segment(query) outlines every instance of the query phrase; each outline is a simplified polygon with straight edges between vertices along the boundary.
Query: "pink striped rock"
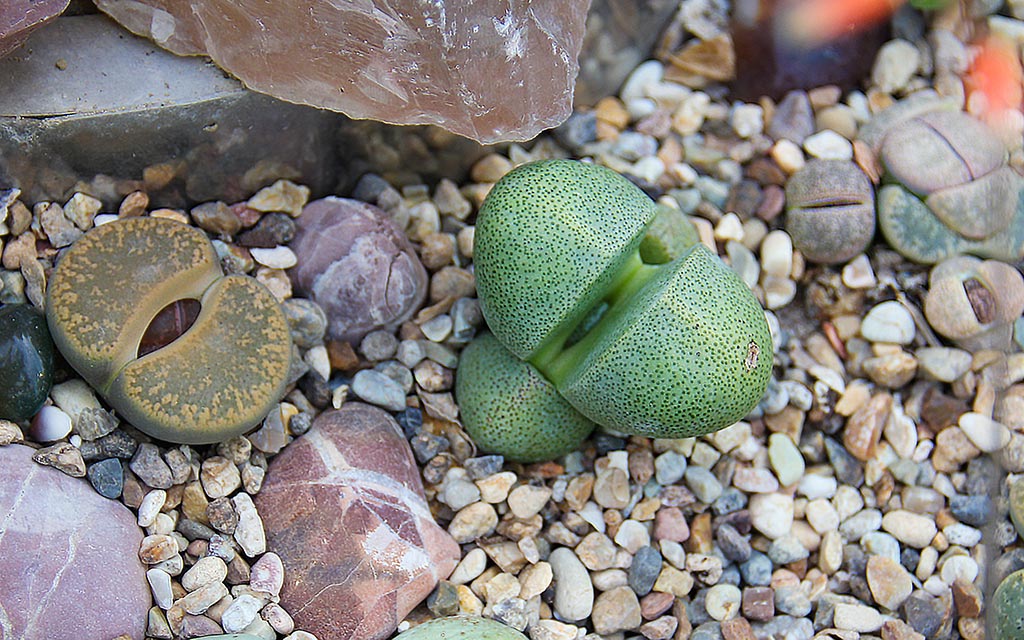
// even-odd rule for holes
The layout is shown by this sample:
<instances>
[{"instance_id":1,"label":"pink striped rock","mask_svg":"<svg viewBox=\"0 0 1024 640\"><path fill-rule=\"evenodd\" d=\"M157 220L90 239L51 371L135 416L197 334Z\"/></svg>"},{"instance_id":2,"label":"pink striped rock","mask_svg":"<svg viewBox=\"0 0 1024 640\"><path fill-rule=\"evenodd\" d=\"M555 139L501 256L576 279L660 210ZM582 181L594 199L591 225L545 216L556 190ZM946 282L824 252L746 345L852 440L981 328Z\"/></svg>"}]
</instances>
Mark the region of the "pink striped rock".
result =
<instances>
[{"instance_id":1,"label":"pink striped rock","mask_svg":"<svg viewBox=\"0 0 1024 640\"><path fill-rule=\"evenodd\" d=\"M256 502L266 530L269 550L280 555L285 571L280 603L293 617L297 627L329 640L378 640L389 637L403 618L432 591L438 580L448 576L461 556L455 541L434 522L425 499L418 470L409 446L396 422L383 410L359 403L347 403L339 410L325 412L317 418L309 432L292 443L273 460Z\"/></svg>"},{"instance_id":2,"label":"pink striped rock","mask_svg":"<svg viewBox=\"0 0 1024 640\"><path fill-rule=\"evenodd\" d=\"M0 639L51 640L58 638L113 638L125 633L134 640L143 640L151 599L144 568L138 557L142 534L132 513L118 502L100 497L84 479L72 478L55 469L37 464L32 459L33 448L15 444L0 448Z\"/></svg>"}]
</instances>

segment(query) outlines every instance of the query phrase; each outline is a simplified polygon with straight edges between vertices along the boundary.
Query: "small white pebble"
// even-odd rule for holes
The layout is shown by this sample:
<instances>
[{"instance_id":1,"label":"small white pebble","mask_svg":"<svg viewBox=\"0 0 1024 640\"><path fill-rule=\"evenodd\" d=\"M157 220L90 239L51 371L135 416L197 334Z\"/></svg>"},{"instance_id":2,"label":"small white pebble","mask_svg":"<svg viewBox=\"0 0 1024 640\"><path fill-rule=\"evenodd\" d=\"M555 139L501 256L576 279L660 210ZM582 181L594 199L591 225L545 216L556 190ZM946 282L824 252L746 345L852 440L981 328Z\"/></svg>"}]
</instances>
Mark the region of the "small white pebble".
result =
<instances>
[{"instance_id":1,"label":"small white pebble","mask_svg":"<svg viewBox=\"0 0 1024 640\"><path fill-rule=\"evenodd\" d=\"M764 112L762 107L756 104L738 103L732 107L730 114L730 124L739 137L745 139L756 135L762 133L764 125Z\"/></svg>"},{"instance_id":2,"label":"small white pebble","mask_svg":"<svg viewBox=\"0 0 1024 640\"><path fill-rule=\"evenodd\" d=\"M772 147L770 152L771 156L781 169L788 174L792 174L801 169L806 163L803 152L800 147L793 142L787 139L783 139L776 142Z\"/></svg>"},{"instance_id":3,"label":"small white pebble","mask_svg":"<svg viewBox=\"0 0 1024 640\"><path fill-rule=\"evenodd\" d=\"M980 450L986 453L993 453L1007 446L1011 438L1011 433L1006 426L980 413L968 412L960 416L958 425L970 441Z\"/></svg>"},{"instance_id":4,"label":"small white pebble","mask_svg":"<svg viewBox=\"0 0 1024 640\"><path fill-rule=\"evenodd\" d=\"M250 248L250 252L254 260L258 263L267 267L277 269L286 269L297 265L297 255L287 246L280 245L272 248L260 248L258 247Z\"/></svg>"},{"instance_id":5,"label":"small white pebble","mask_svg":"<svg viewBox=\"0 0 1024 640\"><path fill-rule=\"evenodd\" d=\"M159 489L154 489L147 493L140 504L138 511L138 517L137 522L140 527L148 527L153 524L156 518L166 501L166 491Z\"/></svg>"},{"instance_id":6,"label":"small white pebble","mask_svg":"<svg viewBox=\"0 0 1024 640\"><path fill-rule=\"evenodd\" d=\"M766 274L782 278L786 278L790 275L793 264L793 247L791 238L785 230L774 230L767 234L763 240L760 248L762 269Z\"/></svg>"},{"instance_id":7,"label":"small white pebble","mask_svg":"<svg viewBox=\"0 0 1024 640\"><path fill-rule=\"evenodd\" d=\"M714 232L714 237L718 240L724 242L729 240L742 241L744 233L742 223L739 218L735 213L730 212L724 215L716 226Z\"/></svg>"},{"instance_id":8,"label":"small white pebble","mask_svg":"<svg viewBox=\"0 0 1024 640\"><path fill-rule=\"evenodd\" d=\"M621 99L627 103L633 100L646 97L648 88L661 82L664 74L664 65L660 61L651 59L646 61L635 67L625 81L619 94Z\"/></svg>"},{"instance_id":9,"label":"small white pebble","mask_svg":"<svg viewBox=\"0 0 1024 640\"><path fill-rule=\"evenodd\" d=\"M51 442L60 440L68 435L72 428L72 419L64 410L52 405L44 405L32 419L29 431L30 438L38 442Z\"/></svg>"},{"instance_id":10,"label":"small white pebble","mask_svg":"<svg viewBox=\"0 0 1024 640\"><path fill-rule=\"evenodd\" d=\"M842 273L842 279L844 284L851 289L868 289L873 287L878 283L872 267L868 258L865 254L860 254L844 266Z\"/></svg>"},{"instance_id":11,"label":"small white pebble","mask_svg":"<svg viewBox=\"0 0 1024 640\"><path fill-rule=\"evenodd\" d=\"M851 160L853 156L853 148L851 142L839 134L829 129L825 129L804 139L803 149L810 155L816 158L825 159Z\"/></svg>"}]
</instances>

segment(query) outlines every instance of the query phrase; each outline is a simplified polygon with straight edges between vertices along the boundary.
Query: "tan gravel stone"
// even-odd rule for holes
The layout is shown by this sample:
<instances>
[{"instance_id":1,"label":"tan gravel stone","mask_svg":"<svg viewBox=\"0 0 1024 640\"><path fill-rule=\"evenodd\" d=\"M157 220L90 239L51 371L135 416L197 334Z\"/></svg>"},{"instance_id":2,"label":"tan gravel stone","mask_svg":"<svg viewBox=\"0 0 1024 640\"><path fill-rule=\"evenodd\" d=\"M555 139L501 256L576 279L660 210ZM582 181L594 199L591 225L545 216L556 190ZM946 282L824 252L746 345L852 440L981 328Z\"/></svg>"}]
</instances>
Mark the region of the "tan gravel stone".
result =
<instances>
[{"instance_id":1,"label":"tan gravel stone","mask_svg":"<svg viewBox=\"0 0 1024 640\"><path fill-rule=\"evenodd\" d=\"M848 452L861 461L866 461L873 457L892 405L892 396L883 392L875 395L849 418L844 429L843 443Z\"/></svg>"},{"instance_id":2,"label":"tan gravel stone","mask_svg":"<svg viewBox=\"0 0 1024 640\"><path fill-rule=\"evenodd\" d=\"M875 602L889 610L894 611L909 597L913 589L913 584L910 574L898 563L886 556L871 556L868 560L866 571L866 578Z\"/></svg>"}]
</instances>

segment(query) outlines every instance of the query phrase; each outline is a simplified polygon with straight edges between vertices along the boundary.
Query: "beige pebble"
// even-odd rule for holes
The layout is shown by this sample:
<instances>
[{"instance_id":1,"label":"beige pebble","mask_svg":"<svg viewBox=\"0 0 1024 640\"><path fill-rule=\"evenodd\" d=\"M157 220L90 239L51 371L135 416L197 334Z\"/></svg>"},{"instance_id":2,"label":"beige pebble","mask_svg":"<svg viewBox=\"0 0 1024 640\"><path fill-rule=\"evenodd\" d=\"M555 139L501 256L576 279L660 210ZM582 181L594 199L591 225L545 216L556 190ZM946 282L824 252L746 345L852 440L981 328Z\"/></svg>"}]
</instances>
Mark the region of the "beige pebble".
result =
<instances>
[{"instance_id":1,"label":"beige pebble","mask_svg":"<svg viewBox=\"0 0 1024 640\"><path fill-rule=\"evenodd\" d=\"M491 534L497 525L498 517L494 507L484 501L469 505L458 512L449 525L448 531L458 544L463 544Z\"/></svg>"},{"instance_id":2,"label":"beige pebble","mask_svg":"<svg viewBox=\"0 0 1024 640\"><path fill-rule=\"evenodd\" d=\"M187 591L191 592L212 582L224 580L227 574L227 567L225 562L221 558L214 556L206 556L201 558L187 571L181 576L181 584Z\"/></svg>"},{"instance_id":3,"label":"beige pebble","mask_svg":"<svg viewBox=\"0 0 1024 640\"><path fill-rule=\"evenodd\" d=\"M538 514L550 498L552 493L550 488L530 485L521 485L510 492L507 499L509 509L516 518L526 519Z\"/></svg>"},{"instance_id":4,"label":"beige pebble","mask_svg":"<svg viewBox=\"0 0 1024 640\"><path fill-rule=\"evenodd\" d=\"M973 445L983 452L988 453L993 453L1006 447L1009 443L1011 436L1009 429L1004 425L980 413L968 412L960 416L958 425Z\"/></svg>"},{"instance_id":5,"label":"beige pebble","mask_svg":"<svg viewBox=\"0 0 1024 640\"><path fill-rule=\"evenodd\" d=\"M792 174L803 168L806 162L803 152L800 147L793 142L787 139L783 139L776 142L772 147L770 151L771 157L779 166L782 170L788 174Z\"/></svg>"},{"instance_id":6,"label":"beige pebble","mask_svg":"<svg viewBox=\"0 0 1024 640\"><path fill-rule=\"evenodd\" d=\"M509 491L518 479L515 473L509 471L505 471L474 481L480 491L481 498L484 502L492 504L497 504L506 500L509 494Z\"/></svg>"},{"instance_id":7,"label":"beige pebble","mask_svg":"<svg viewBox=\"0 0 1024 640\"><path fill-rule=\"evenodd\" d=\"M885 514L882 519L882 528L902 543L918 549L922 549L928 546L937 533L937 527L933 519L904 510L898 509Z\"/></svg>"}]
</instances>

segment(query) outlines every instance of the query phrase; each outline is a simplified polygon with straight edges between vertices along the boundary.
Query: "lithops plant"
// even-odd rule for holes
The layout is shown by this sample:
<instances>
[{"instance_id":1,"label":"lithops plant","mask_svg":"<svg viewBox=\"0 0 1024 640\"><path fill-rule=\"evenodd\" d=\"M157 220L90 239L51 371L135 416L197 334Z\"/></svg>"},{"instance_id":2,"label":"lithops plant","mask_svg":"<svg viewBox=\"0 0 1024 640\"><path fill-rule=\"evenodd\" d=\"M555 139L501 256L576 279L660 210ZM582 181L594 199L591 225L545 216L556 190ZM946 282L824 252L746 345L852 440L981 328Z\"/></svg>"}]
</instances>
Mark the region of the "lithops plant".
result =
<instances>
[{"instance_id":1,"label":"lithops plant","mask_svg":"<svg viewBox=\"0 0 1024 640\"><path fill-rule=\"evenodd\" d=\"M478 616L464 615L458 615L450 617L434 619L407 630L397 636L395 640L526 640L526 636L515 629L496 621Z\"/></svg>"},{"instance_id":2,"label":"lithops plant","mask_svg":"<svg viewBox=\"0 0 1024 640\"><path fill-rule=\"evenodd\" d=\"M929 324L939 333L969 351L988 349L1008 350L1013 337L1014 323L1024 310L1024 279L1018 271L1010 265L994 260L982 260L969 256L956 256L933 267L929 277L929 289L925 298L924 311Z\"/></svg>"},{"instance_id":3,"label":"lithops plant","mask_svg":"<svg viewBox=\"0 0 1024 640\"><path fill-rule=\"evenodd\" d=\"M846 262L865 250L875 234L875 204L873 187L867 176L857 165L850 161L817 159L811 161L791 176L786 186L787 226L795 247L811 262L834 264Z\"/></svg>"},{"instance_id":4,"label":"lithops plant","mask_svg":"<svg viewBox=\"0 0 1024 640\"><path fill-rule=\"evenodd\" d=\"M1001 141L986 125L962 112L942 109L917 113L888 127L884 134L876 134L879 157L887 173L888 184L879 191L879 224L885 238L896 250L911 260L929 264L963 253L1009 261L1024 258L1024 179L1007 165L1007 150Z\"/></svg>"},{"instance_id":5,"label":"lithops plant","mask_svg":"<svg viewBox=\"0 0 1024 640\"><path fill-rule=\"evenodd\" d=\"M633 184L609 169L576 161L554 160L522 165L494 185L478 214L474 258L481 308L496 340L532 370L525 374L515 359L499 357L489 341L460 365L457 393L461 405L472 407L463 420L473 437L533 427L539 443L551 438L539 422L536 408L524 409L522 388L510 382L504 400L511 405L506 426L476 420L476 407L500 405L501 386L488 381L484 370L505 380L530 381L530 390L542 387L537 380L544 379L571 408L597 424L625 433L672 438L700 435L728 426L746 415L763 395L772 369L772 343L763 310L742 280L699 242L681 249L676 240L663 241L659 256L681 255L664 263L645 264L639 249L656 214L655 204ZM535 394L553 407L559 400L545 388ZM543 412L572 416L568 407ZM463 368L477 357L488 365Z\"/></svg>"},{"instance_id":6,"label":"lithops plant","mask_svg":"<svg viewBox=\"0 0 1024 640\"><path fill-rule=\"evenodd\" d=\"M47 321L55 343L70 365L108 401L121 416L146 434L172 442L198 444L221 441L244 432L257 424L280 398L285 387L291 356L289 329L280 305L264 286L246 275L224 276L212 244L200 230L169 220L142 217L115 221L91 230L60 258L49 284L47 295ZM198 301L199 311L190 327L168 344L144 345L153 336L153 320L180 301Z\"/></svg>"},{"instance_id":7,"label":"lithops plant","mask_svg":"<svg viewBox=\"0 0 1024 640\"><path fill-rule=\"evenodd\" d=\"M993 638L1001 640L1024 640L1024 570L1018 570L1005 578L996 589L992 597L991 605Z\"/></svg>"}]
</instances>

